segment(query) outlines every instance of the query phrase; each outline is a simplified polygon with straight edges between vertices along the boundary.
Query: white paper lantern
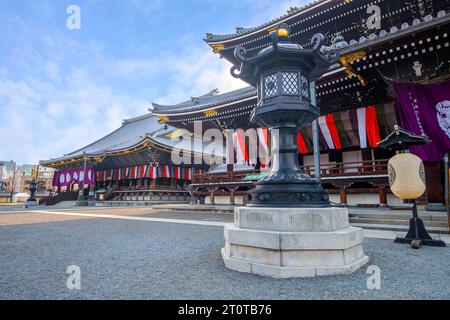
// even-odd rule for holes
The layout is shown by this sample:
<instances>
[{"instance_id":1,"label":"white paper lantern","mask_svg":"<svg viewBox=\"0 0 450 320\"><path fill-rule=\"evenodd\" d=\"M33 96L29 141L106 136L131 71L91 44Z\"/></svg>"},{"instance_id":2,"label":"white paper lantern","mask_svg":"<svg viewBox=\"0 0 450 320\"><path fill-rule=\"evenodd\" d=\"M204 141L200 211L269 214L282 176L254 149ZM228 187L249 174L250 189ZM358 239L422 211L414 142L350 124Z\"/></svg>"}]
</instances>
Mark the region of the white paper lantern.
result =
<instances>
[{"instance_id":1,"label":"white paper lantern","mask_svg":"<svg viewBox=\"0 0 450 320\"><path fill-rule=\"evenodd\" d=\"M389 182L391 190L398 198L409 200L416 199L422 196L426 190L424 166L422 160L418 157L410 153L399 153L388 161L388 168Z\"/></svg>"}]
</instances>

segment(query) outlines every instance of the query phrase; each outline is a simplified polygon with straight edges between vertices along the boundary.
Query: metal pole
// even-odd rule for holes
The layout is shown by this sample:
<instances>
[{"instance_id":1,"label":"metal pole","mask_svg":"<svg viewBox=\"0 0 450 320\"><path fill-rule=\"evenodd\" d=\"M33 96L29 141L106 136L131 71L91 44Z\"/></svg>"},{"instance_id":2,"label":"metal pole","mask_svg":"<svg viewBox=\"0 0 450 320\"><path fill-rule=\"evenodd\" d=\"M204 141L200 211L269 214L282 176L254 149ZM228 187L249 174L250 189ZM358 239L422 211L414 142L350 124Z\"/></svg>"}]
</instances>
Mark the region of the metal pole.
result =
<instances>
[{"instance_id":1,"label":"metal pole","mask_svg":"<svg viewBox=\"0 0 450 320\"><path fill-rule=\"evenodd\" d=\"M319 182L321 181L320 160L319 138L318 125L318 121L314 120L312 123L313 146L314 150L314 161L315 175L315 179ZM311 104L315 106L316 106L316 86L315 82L310 83L311 100Z\"/></svg>"}]
</instances>

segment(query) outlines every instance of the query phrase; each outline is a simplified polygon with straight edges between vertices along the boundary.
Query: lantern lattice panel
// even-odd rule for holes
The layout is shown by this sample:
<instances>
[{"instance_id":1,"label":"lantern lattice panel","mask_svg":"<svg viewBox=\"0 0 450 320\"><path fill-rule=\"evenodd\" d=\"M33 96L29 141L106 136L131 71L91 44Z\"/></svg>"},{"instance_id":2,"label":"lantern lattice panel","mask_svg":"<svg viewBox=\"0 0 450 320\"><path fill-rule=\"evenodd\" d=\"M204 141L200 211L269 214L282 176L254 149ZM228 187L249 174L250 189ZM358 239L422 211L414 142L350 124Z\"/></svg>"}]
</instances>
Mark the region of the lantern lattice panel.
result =
<instances>
[{"instance_id":1,"label":"lantern lattice panel","mask_svg":"<svg viewBox=\"0 0 450 320\"><path fill-rule=\"evenodd\" d=\"M283 72L282 75L282 83L283 93L285 94L289 94L298 95L299 93L299 77L298 73L294 72Z\"/></svg>"},{"instance_id":2,"label":"lantern lattice panel","mask_svg":"<svg viewBox=\"0 0 450 320\"><path fill-rule=\"evenodd\" d=\"M264 96L265 98L269 98L277 95L278 91L278 83L277 74L275 73L264 77Z\"/></svg>"}]
</instances>

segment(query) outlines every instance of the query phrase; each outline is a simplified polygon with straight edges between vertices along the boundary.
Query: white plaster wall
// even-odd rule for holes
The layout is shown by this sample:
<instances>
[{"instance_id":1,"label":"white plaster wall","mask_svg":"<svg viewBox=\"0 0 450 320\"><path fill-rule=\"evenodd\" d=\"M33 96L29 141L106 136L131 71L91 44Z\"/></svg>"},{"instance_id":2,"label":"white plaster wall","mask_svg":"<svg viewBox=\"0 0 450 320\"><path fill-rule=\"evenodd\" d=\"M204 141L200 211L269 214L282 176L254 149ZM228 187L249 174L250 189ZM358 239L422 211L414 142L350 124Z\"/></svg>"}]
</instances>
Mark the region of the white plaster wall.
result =
<instances>
[{"instance_id":1,"label":"white plaster wall","mask_svg":"<svg viewBox=\"0 0 450 320\"><path fill-rule=\"evenodd\" d=\"M330 194L330 201L333 203L337 203L337 204L341 203L340 200L340 195L338 194Z\"/></svg>"},{"instance_id":2,"label":"white plaster wall","mask_svg":"<svg viewBox=\"0 0 450 320\"><path fill-rule=\"evenodd\" d=\"M220 205L229 205L230 203L230 198L229 196L225 196L221 195L219 196L215 196L215 204ZM235 196L235 204L238 205L243 205L243 196L239 195L240 196ZM205 204L211 204L211 201L210 196L206 196L205 200Z\"/></svg>"},{"instance_id":3,"label":"white plaster wall","mask_svg":"<svg viewBox=\"0 0 450 320\"><path fill-rule=\"evenodd\" d=\"M314 156L312 155L306 155L308 156L304 156L304 166L314 166ZM330 164L328 152L320 155L320 163L323 164Z\"/></svg>"},{"instance_id":4,"label":"white plaster wall","mask_svg":"<svg viewBox=\"0 0 450 320\"><path fill-rule=\"evenodd\" d=\"M355 151L343 152L343 156L344 168L353 166L355 165L347 165L344 163L356 162L363 161L362 158L362 154L361 150L359 150ZM357 168L350 168L352 169L348 169L347 172L358 172Z\"/></svg>"},{"instance_id":5,"label":"white plaster wall","mask_svg":"<svg viewBox=\"0 0 450 320\"><path fill-rule=\"evenodd\" d=\"M369 194L347 194L347 204L351 206L363 205L370 204L379 204L379 194L377 193L371 193Z\"/></svg>"},{"instance_id":6,"label":"white plaster wall","mask_svg":"<svg viewBox=\"0 0 450 320\"><path fill-rule=\"evenodd\" d=\"M380 204L379 199L378 193L371 193L369 194L347 194L347 203L349 206L353 206L371 204ZM396 197L395 195L388 193L387 198L388 206L400 207L401 206L408 207L411 205L404 204L402 200ZM229 196L215 196L215 204L222 205L230 205ZM330 194L330 202L340 204L340 198L339 194ZM235 196L235 205L243 205L243 196ZM211 204L209 195L205 199L205 204Z\"/></svg>"},{"instance_id":7,"label":"white plaster wall","mask_svg":"<svg viewBox=\"0 0 450 320\"><path fill-rule=\"evenodd\" d=\"M389 193L388 192L387 197L388 206L405 207L409 207L412 205L408 204L405 204L402 199L399 198L394 195L394 194Z\"/></svg>"}]
</instances>

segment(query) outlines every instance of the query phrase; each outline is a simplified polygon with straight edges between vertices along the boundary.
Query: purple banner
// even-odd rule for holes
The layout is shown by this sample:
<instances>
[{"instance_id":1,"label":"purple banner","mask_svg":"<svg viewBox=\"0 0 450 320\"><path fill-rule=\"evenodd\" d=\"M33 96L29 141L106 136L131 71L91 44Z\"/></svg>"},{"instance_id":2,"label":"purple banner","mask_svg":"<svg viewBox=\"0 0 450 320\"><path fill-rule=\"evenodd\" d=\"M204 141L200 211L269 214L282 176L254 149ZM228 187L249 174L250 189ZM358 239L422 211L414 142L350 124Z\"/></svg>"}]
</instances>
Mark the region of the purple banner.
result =
<instances>
[{"instance_id":1,"label":"purple banner","mask_svg":"<svg viewBox=\"0 0 450 320\"><path fill-rule=\"evenodd\" d=\"M93 166L88 166L86 169L86 177L84 174L83 168L70 168L55 172L53 180L53 186L59 187L63 187L68 186L72 184L87 184L95 184L95 172Z\"/></svg>"},{"instance_id":2,"label":"purple banner","mask_svg":"<svg viewBox=\"0 0 450 320\"><path fill-rule=\"evenodd\" d=\"M424 161L436 162L442 161L445 154L450 148L450 81L442 83L425 85L408 83L404 84L394 84L394 89L397 96L397 108L399 125L403 128L419 135L426 136L431 140L430 144L422 146L415 146L410 148L411 152L417 155Z\"/></svg>"}]
</instances>

